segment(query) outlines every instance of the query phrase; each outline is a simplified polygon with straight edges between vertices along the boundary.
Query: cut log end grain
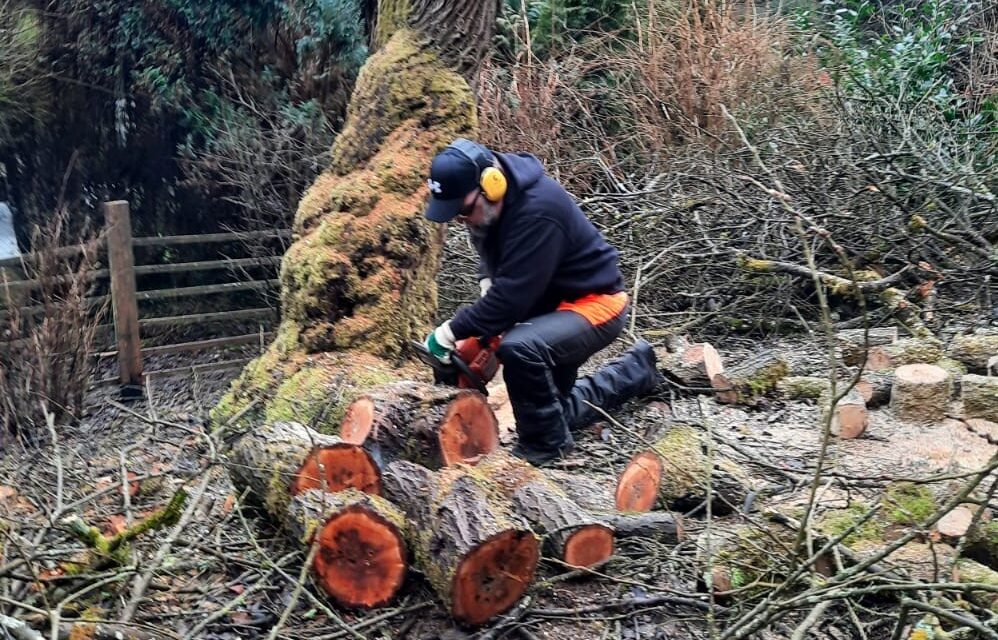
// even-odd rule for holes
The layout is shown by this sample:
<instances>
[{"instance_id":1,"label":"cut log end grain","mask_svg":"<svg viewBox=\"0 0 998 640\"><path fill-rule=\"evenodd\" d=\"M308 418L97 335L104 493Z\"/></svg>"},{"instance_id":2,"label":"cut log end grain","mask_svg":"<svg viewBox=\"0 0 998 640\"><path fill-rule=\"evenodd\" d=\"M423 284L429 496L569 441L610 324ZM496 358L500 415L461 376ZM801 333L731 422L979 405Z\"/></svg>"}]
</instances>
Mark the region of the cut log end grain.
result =
<instances>
[{"instance_id":1,"label":"cut log end grain","mask_svg":"<svg viewBox=\"0 0 998 640\"><path fill-rule=\"evenodd\" d=\"M530 585L539 559L539 544L537 538L529 532L510 530L496 535L476 548L462 559L454 577L451 613L455 619L474 625L482 624L512 607Z\"/></svg>"},{"instance_id":2,"label":"cut log end grain","mask_svg":"<svg viewBox=\"0 0 998 640\"><path fill-rule=\"evenodd\" d=\"M340 436L344 442L359 445L364 443L371 431L374 420L374 403L368 398L359 398L349 405L342 420Z\"/></svg>"},{"instance_id":3,"label":"cut log end grain","mask_svg":"<svg viewBox=\"0 0 998 640\"><path fill-rule=\"evenodd\" d=\"M367 452L355 445L345 444L323 447L317 447L311 452L294 478L291 489L292 496L310 489L319 489L330 492L337 492L349 488L354 488L366 493L380 495L382 490L380 470Z\"/></svg>"},{"instance_id":4,"label":"cut log end grain","mask_svg":"<svg viewBox=\"0 0 998 640\"><path fill-rule=\"evenodd\" d=\"M643 451L635 455L619 477L615 495L616 508L620 511L629 512L643 512L651 510L654 506L657 500L662 474L662 462L658 455L650 451Z\"/></svg>"},{"instance_id":5,"label":"cut log end grain","mask_svg":"<svg viewBox=\"0 0 998 640\"><path fill-rule=\"evenodd\" d=\"M445 465L449 466L461 462L475 462L481 457L497 449L499 445L497 419L483 396L477 393L466 393L461 395L451 403L440 430L439 438L442 455Z\"/></svg>"},{"instance_id":6,"label":"cut log end grain","mask_svg":"<svg viewBox=\"0 0 998 640\"><path fill-rule=\"evenodd\" d=\"M614 531L607 526L599 524L594 524L581 527L569 536L564 546L564 563L574 567L591 567L607 559L614 553Z\"/></svg>"},{"instance_id":7,"label":"cut log end grain","mask_svg":"<svg viewBox=\"0 0 998 640\"><path fill-rule=\"evenodd\" d=\"M968 507L958 506L946 514L937 522L936 527L938 533L942 541L949 543L955 542L968 533L973 522L974 514L972 510Z\"/></svg>"},{"instance_id":8,"label":"cut log end grain","mask_svg":"<svg viewBox=\"0 0 998 640\"><path fill-rule=\"evenodd\" d=\"M314 568L318 584L337 601L348 607L369 608L384 605L395 595L405 579L406 571L406 549L402 536L395 525L379 515L361 506L353 506L329 519L317 533L318 552L315 557Z\"/></svg>"},{"instance_id":9,"label":"cut log end grain","mask_svg":"<svg viewBox=\"0 0 998 640\"><path fill-rule=\"evenodd\" d=\"M942 420L945 416L952 386L952 377L947 371L934 365L924 364L912 364L898 367L895 371L891 395L891 408L899 418L913 421L930 422Z\"/></svg>"}]
</instances>

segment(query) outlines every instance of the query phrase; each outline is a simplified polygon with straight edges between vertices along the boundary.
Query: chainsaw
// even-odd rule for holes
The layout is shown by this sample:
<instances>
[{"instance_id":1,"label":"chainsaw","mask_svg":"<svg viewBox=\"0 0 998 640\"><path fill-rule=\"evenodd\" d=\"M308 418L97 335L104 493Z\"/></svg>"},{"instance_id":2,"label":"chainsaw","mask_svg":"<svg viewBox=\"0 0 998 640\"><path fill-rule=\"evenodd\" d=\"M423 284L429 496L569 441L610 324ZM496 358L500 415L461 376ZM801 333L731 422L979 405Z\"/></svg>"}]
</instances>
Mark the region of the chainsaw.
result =
<instances>
[{"instance_id":1,"label":"chainsaw","mask_svg":"<svg viewBox=\"0 0 998 640\"><path fill-rule=\"evenodd\" d=\"M497 373L500 363L496 354L501 340L499 337L483 338L474 337L458 340L447 364L431 354L423 343L414 340L409 342L419 359L433 369L435 384L476 390L488 396L486 385Z\"/></svg>"}]
</instances>

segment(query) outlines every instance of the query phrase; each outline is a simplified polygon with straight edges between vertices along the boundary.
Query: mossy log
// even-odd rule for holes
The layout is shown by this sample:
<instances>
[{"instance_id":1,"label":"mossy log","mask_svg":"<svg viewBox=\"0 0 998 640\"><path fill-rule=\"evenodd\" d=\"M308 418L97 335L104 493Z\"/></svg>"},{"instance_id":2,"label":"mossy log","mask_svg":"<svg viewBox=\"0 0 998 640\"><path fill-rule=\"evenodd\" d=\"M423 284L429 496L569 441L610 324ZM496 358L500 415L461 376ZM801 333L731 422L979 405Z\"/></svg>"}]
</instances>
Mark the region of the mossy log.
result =
<instances>
[{"instance_id":1,"label":"mossy log","mask_svg":"<svg viewBox=\"0 0 998 640\"><path fill-rule=\"evenodd\" d=\"M959 558L954 568L954 576L959 583L985 584L998 589L998 571L968 558ZM992 613L998 614L998 595L993 591L971 591L968 598L976 604L987 609Z\"/></svg>"},{"instance_id":2,"label":"mossy log","mask_svg":"<svg viewBox=\"0 0 998 640\"><path fill-rule=\"evenodd\" d=\"M730 459L715 456L713 468L705 453L701 433L690 425L673 425L668 432L648 449L640 451L634 455L619 477L615 494L615 504L618 510L644 512L652 509L657 505L681 511L700 505L707 499L708 480L713 498L712 505L715 513L722 514L742 509L751 490L748 474Z\"/></svg>"},{"instance_id":3,"label":"mossy log","mask_svg":"<svg viewBox=\"0 0 998 640\"><path fill-rule=\"evenodd\" d=\"M334 493L311 489L297 495L292 499L286 519L291 533L303 546L318 545L312 567L317 584L340 605L348 607L369 608L382 606L390 602L404 582L407 570L407 550L404 540L405 514L383 498L351 489Z\"/></svg>"},{"instance_id":4,"label":"mossy log","mask_svg":"<svg viewBox=\"0 0 998 640\"><path fill-rule=\"evenodd\" d=\"M975 374L986 374L989 359L998 355L998 333L955 335L947 352L948 356L966 365Z\"/></svg>"},{"instance_id":5,"label":"mossy log","mask_svg":"<svg viewBox=\"0 0 998 640\"><path fill-rule=\"evenodd\" d=\"M869 328L868 333L861 329L841 331L836 334L836 341L843 363L850 366L858 366L863 360L868 347L873 348L892 344L898 340L898 329L894 327Z\"/></svg>"},{"instance_id":6,"label":"mossy log","mask_svg":"<svg viewBox=\"0 0 998 640\"><path fill-rule=\"evenodd\" d=\"M883 371L877 372L865 371L856 385L856 388L862 396L868 409L881 407L889 404L890 400L891 390L893 386L894 376L893 371Z\"/></svg>"},{"instance_id":7,"label":"mossy log","mask_svg":"<svg viewBox=\"0 0 998 640\"><path fill-rule=\"evenodd\" d=\"M596 478L590 473L585 475L554 469L544 469L543 473L560 488L578 505L599 521L613 529L615 538L620 539L632 537L648 538L668 544L675 544L687 538L681 516L666 510L626 513L617 511L615 503L614 488L617 479L607 474Z\"/></svg>"},{"instance_id":8,"label":"mossy log","mask_svg":"<svg viewBox=\"0 0 998 640\"><path fill-rule=\"evenodd\" d=\"M708 392L712 390L711 383L712 377L725 371L723 363L715 348L709 343L697 343L688 345L684 345L681 351L664 355L659 358L659 367L665 375L686 388L701 390Z\"/></svg>"},{"instance_id":9,"label":"mossy log","mask_svg":"<svg viewBox=\"0 0 998 640\"><path fill-rule=\"evenodd\" d=\"M722 593L740 590L739 597L751 597L781 582L795 567L793 552L796 532L774 523L760 525L715 526L709 531L702 532L695 540L698 581L706 590Z\"/></svg>"},{"instance_id":10,"label":"mossy log","mask_svg":"<svg viewBox=\"0 0 998 640\"><path fill-rule=\"evenodd\" d=\"M535 531L543 536L545 545L552 556L571 566L588 567L604 561L614 553L614 533L611 528L591 515L571 499L564 490L545 476L540 470L500 449L483 458L476 466L473 472L511 501L516 511L534 526Z\"/></svg>"},{"instance_id":11,"label":"mossy log","mask_svg":"<svg viewBox=\"0 0 998 640\"><path fill-rule=\"evenodd\" d=\"M829 381L827 377L809 376L788 376L778 381L776 387L777 392L783 397L792 400L817 400L827 393L829 388Z\"/></svg>"},{"instance_id":12,"label":"mossy log","mask_svg":"<svg viewBox=\"0 0 998 640\"><path fill-rule=\"evenodd\" d=\"M898 418L915 422L937 422L945 418L952 388L952 376L942 368L927 364L912 364L898 367L895 371L891 395L891 409Z\"/></svg>"},{"instance_id":13,"label":"mossy log","mask_svg":"<svg viewBox=\"0 0 998 640\"><path fill-rule=\"evenodd\" d=\"M819 401L823 410L823 417L827 419L829 410L831 413L831 422L830 429L832 434L842 439L854 439L862 436L868 426L869 418L866 403L860 391L854 388L836 402L835 408L831 407L832 398L829 390ZM837 387L836 394L840 393Z\"/></svg>"},{"instance_id":14,"label":"mossy log","mask_svg":"<svg viewBox=\"0 0 998 640\"><path fill-rule=\"evenodd\" d=\"M903 365L936 362L944 356L941 344L936 340L930 340L915 338L902 338L893 343L869 348L868 357L864 368L869 371L880 371L891 370Z\"/></svg>"},{"instance_id":15,"label":"mossy log","mask_svg":"<svg viewBox=\"0 0 998 640\"><path fill-rule=\"evenodd\" d=\"M386 467L384 475L385 496L404 509L411 525L407 528L416 563L452 616L458 621L472 625L482 624L512 607L533 581L539 557L539 540L524 520L515 513L511 503L500 498L495 488L469 472L470 467L462 465L433 472L426 468L406 461L396 461Z\"/></svg>"},{"instance_id":16,"label":"mossy log","mask_svg":"<svg viewBox=\"0 0 998 640\"><path fill-rule=\"evenodd\" d=\"M346 442L363 446L382 467L396 460L406 460L434 469L462 462L472 462L499 447L498 422L485 397L477 391L404 381L369 389L350 403L340 426L340 436Z\"/></svg>"},{"instance_id":17,"label":"mossy log","mask_svg":"<svg viewBox=\"0 0 998 640\"><path fill-rule=\"evenodd\" d=\"M998 422L998 377L987 377L974 374L969 374L962 377L961 388L965 416L969 418L980 418L994 422Z\"/></svg>"},{"instance_id":18,"label":"mossy log","mask_svg":"<svg viewBox=\"0 0 998 640\"><path fill-rule=\"evenodd\" d=\"M227 455L229 474L237 490L248 489L275 519L283 520L292 497L310 488L336 492L353 487L366 493L381 494L381 477L379 469L370 455L359 446L343 442L340 438L320 434L300 424L292 422L276 422L262 425L240 436L233 444Z\"/></svg>"},{"instance_id":19,"label":"mossy log","mask_svg":"<svg viewBox=\"0 0 998 640\"><path fill-rule=\"evenodd\" d=\"M784 358L774 351L762 351L728 368L723 372L713 375L710 383L716 391L716 397L719 402L733 404L753 404L762 396L775 388L779 381L788 375L789 368Z\"/></svg>"}]
</instances>

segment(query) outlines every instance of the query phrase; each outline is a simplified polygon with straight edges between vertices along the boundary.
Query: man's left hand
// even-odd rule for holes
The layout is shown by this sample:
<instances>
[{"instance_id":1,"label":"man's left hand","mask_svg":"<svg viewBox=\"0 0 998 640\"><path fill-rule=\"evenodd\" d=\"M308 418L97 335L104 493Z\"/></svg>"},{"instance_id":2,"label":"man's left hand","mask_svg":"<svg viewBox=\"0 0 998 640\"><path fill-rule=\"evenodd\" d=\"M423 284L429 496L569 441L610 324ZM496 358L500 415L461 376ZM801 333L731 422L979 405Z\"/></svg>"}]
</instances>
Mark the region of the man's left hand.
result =
<instances>
[{"instance_id":1,"label":"man's left hand","mask_svg":"<svg viewBox=\"0 0 998 640\"><path fill-rule=\"evenodd\" d=\"M448 320L439 326L431 333L427 337L424 342L427 349L431 354L442 362L446 363L450 363L451 352L454 350L456 342L454 335L450 327L450 321Z\"/></svg>"}]
</instances>

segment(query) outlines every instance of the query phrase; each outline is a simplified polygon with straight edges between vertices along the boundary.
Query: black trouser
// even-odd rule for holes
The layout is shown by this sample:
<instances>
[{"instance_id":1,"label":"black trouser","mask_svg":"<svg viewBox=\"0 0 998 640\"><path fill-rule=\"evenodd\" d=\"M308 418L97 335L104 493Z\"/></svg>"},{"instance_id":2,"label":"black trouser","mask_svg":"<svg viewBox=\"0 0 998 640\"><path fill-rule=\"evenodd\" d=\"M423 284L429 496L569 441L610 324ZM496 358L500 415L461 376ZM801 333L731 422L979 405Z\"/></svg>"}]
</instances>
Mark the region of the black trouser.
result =
<instances>
[{"instance_id":1,"label":"black trouser","mask_svg":"<svg viewBox=\"0 0 998 640\"><path fill-rule=\"evenodd\" d=\"M515 419L520 446L531 450L551 452L565 449L573 443L571 432L593 422L599 415L586 402L606 410L615 408L630 398L650 391L659 380L651 347L643 341L626 354L610 363L592 375L577 380L578 369L591 356L608 345L619 336L625 325L629 310L626 306L623 311L609 321L596 325L574 311L555 311L516 325L504 335L498 354L504 368L504 377Z\"/></svg>"}]
</instances>

